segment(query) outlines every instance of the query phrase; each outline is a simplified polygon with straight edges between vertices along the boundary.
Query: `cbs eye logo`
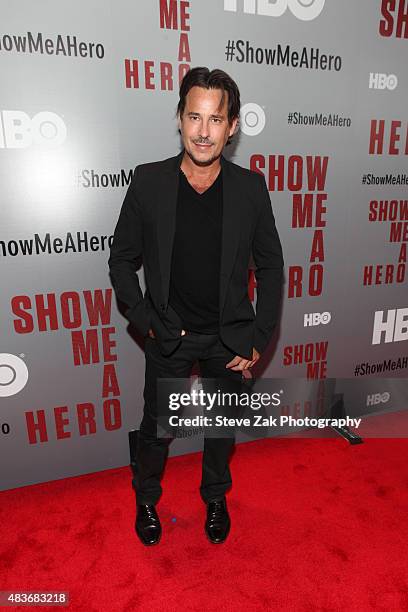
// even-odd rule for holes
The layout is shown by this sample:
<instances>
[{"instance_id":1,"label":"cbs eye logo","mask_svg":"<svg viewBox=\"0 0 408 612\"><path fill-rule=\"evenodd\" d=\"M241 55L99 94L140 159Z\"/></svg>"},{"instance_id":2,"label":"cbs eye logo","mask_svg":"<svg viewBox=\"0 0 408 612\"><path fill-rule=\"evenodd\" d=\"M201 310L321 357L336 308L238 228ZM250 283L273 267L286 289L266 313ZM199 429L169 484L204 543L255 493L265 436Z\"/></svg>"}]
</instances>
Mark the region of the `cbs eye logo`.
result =
<instances>
[{"instance_id":1,"label":"cbs eye logo","mask_svg":"<svg viewBox=\"0 0 408 612\"><path fill-rule=\"evenodd\" d=\"M24 361L19 357L15 355L6 353L0 353L0 397L8 397L19 393L25 386L28 380L28 370Z\"/></svg>"},{"instance_id":2,"label":"cbs eye logo","mask_svg":"<svg viewBox=\"0 0 408 612\"><path fill-rule=\"evenodd\" d=\"M266 122L265 113L261 106L255 103L247 103L241 107L240 116L240 128L243 133L249 136L256 136L264 129Z\"/></svg>"}]
</instances>

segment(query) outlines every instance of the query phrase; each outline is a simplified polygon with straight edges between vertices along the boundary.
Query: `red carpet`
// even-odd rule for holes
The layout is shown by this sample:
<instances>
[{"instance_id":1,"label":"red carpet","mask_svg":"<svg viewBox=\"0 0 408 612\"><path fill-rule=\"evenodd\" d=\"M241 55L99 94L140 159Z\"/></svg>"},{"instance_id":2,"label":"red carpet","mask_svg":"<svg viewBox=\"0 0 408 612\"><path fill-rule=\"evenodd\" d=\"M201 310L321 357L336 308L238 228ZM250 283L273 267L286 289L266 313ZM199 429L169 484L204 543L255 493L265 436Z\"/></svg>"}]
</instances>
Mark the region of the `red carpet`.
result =
<instances>
[{"instance_id":1,"label":"red carpet","mask_svg":"<svg viewBox=\"0 0 408 612\"><path fill-rule=\"evenodd\" d=\"M81 611L287 610L292 611L408 611L408 498L407 439L367 439L362 445L352 446L340 438L318 440L294 438L261 440L238 445L231 462L234 485L227 498L232 522L231 532L225 544L214 545L207 541L203 530L205 507L199 496L201 453L169 459L163 483L164 493L157 507L163 526L162 541L152 548L142 547L134 532L135 504L128 467L0 493L2 535L0 544L1 590L64 590L70 593L70 610Z\"/></svg>"}]
</instances>

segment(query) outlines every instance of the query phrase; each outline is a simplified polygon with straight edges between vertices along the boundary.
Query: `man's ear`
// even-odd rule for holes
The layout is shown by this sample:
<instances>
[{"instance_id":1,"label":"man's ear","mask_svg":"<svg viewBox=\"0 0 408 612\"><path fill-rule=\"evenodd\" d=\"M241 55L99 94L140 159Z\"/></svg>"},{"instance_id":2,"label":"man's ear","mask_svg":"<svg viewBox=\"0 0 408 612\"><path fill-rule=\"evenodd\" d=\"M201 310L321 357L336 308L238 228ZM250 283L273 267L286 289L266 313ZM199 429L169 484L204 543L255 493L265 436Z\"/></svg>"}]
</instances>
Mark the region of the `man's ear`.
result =
<instances>
[{"instance_id":1,"label":"man's ear","mask_svg":"<svg viewBox=\"0 0 408 612\"><path fill-rule=\"evenodd\" d=\"M229 136L230 137L235 133L239 117L237 117L232 121L230 129Z\"/></svg>"},{"instance_id":2,"label":"man's ear","mask_svg":"<svg viewBox=\"0 0 408 612\"><path fill-rule=\"evenodd\" d=\"M178 128L181 132L181 120L180 115L177 115L177 120Z\"/></svg>"}]
</instances>

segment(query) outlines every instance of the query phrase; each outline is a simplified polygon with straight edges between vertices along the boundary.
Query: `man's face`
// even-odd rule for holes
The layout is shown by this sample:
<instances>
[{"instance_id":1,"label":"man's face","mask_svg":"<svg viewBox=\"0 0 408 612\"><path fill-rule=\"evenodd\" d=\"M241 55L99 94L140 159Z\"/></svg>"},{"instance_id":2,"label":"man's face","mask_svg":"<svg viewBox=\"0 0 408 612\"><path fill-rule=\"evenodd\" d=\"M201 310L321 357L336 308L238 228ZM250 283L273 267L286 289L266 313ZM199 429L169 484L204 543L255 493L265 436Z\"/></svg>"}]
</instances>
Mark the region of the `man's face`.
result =
<instances>
[{"instance_id":1,"label":"man's face","mask_svg":"<svg viewBox=\"0 0 408 612\"><path fill-rule=\"evenodd\" d=\"M220 156L228 138L234 133L238 118L234 119L231 126L228 122L228 93L225 91L223 107L219 108L223 91L219 89L210 89L194 86L189 91L186 97L186 103L182 118L178 122L185 150L194 163L201 166L207 166Z\"/></svg>"}]
</instances>

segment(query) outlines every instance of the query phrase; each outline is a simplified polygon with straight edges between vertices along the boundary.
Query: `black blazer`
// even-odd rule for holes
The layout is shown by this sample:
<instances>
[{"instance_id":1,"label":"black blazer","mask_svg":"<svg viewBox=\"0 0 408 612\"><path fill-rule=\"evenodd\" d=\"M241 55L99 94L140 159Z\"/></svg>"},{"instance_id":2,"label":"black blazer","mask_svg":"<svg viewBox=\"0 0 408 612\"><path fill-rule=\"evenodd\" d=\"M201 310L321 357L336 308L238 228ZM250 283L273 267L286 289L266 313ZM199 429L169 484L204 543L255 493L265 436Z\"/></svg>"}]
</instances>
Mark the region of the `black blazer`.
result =
<instances>
[{"instance_id":1,"label":"black blazer","mask_svg":"<svg viewBox=\"0 0 408 612\"><path fill-rule=\"evenodd\" d=\"M251 359L253 346L261 353L266 348L278 320L283 274L283 259L281 246L264 177L227 160L221 155L223 174L223 215L220 281L220 336L223 342L238 355ZM182 321L168 302L171 260L175 225L179 170L185 150L179 154L162 161L147 163L136 166L119 215L108 261L112 284L118 299L126 304L125 317L145 336L152 327L162 354L169 356L181 342ZM251 254L256 266L255 275L257 283L257 305L255 313L248 295L248 270ZM146 291L144 297L136 274L142 258L146 284Z\"/></svg>"}]
</instances>

